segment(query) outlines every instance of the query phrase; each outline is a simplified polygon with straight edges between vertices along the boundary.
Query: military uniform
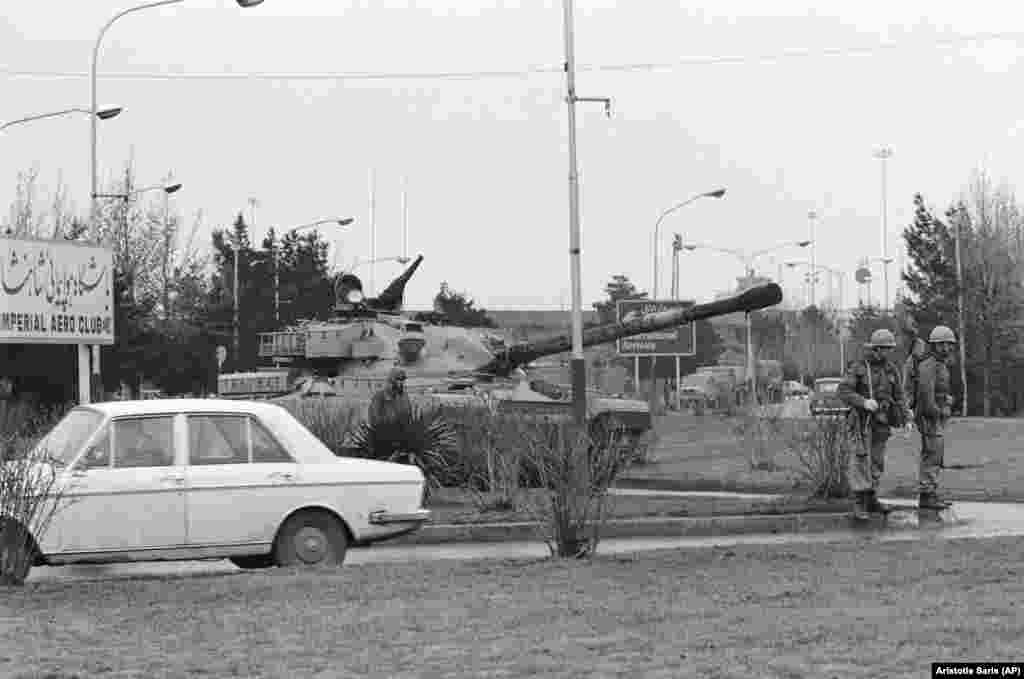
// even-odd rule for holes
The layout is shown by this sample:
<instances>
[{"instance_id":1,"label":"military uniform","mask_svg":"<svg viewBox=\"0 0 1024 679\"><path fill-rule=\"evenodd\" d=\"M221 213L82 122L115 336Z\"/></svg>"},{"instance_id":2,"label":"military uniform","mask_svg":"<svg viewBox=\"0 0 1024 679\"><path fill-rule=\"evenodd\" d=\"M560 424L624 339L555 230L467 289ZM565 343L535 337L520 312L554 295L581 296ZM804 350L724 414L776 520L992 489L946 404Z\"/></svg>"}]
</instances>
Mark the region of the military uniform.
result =
<instances>
[{"instance_id":1,"label":"military uniform","mask_svg":"<svg viewBox=\"0 0 1024 679\"><path fill-rule=\"evenodd\" d=\"M884 470L885 447L890 436L892 426L903 426L906 412L900 369L888 359L869 359L851 363L838 389L838 395L842 401L853 408L850 414L851 426L856 427L856 436L861 437L863 445L857 446L849 461L849 479L851 490L856 494L871 493L871 502L878 503L874 496ZM875 413L865 410L865 402L872 398L879 404Z\"/></svg>"},{"instance_id":2,"label":"military uniform","mask_svg":"<svg viewBox=\"0 0 1024 679\"><path fill-rule=\"evenodd\" d=\"M922 447L919 468L919 484L921 496L933 496L937 493L941 471L944 460L944 432L951 413L951 380L947 362L929 352L919 364L918 383L916 401L916 423L921 436Z\"/></svg>"},{"instance_id":3,"label":"military uniform","mask_svg":"<svg viewBox=\"0 0 1024 679\"><path fill-rule=\"evenodd\" d=\"M393 369L390 374L387 385L376 393L371 401L368 413L369 425L374 426L383 421L406 418L411 414L411 401L403 388L397 388L396 383L400 381L403 385L406 378L405 372L399 369Z\"/></svg>"}]
</instances>

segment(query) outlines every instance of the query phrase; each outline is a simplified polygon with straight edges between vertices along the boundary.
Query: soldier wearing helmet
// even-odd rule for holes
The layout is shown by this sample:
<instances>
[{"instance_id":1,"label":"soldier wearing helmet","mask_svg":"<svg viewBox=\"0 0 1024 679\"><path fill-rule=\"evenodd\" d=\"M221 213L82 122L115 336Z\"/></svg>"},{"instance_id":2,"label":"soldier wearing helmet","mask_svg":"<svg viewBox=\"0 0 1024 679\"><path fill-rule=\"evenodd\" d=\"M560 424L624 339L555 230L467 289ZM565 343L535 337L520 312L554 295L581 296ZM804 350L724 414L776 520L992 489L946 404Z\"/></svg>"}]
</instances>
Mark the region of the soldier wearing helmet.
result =
<instances>
[{"instance_id":1,"label":"soldier wearing helmet","mask_svg":"<svg viewBox=\"0 0 1024 679\"><path fill-rule=\"evenodd\" d=\"M877 499L877 489L884 469L885 449L893 426L903 426L909 421L903 393L900 369L890 358L897 345L893 332L883 328L872 333L863 361L851 362L838 389L839 398L852 409L851 417L862 443L850 457L849 480L855 499L853 511L856 519L867 519L871 513L886 513L889 509Z\"/></svg>"},{"instance_id":2,"label":"soldier wearing helmet","mask_svg":"<svg viewBox=\"0 0 1024 679\"><path fill-rule=\"evenodd\" d=\"M406 374L403 369L395 367L390 370L388 377L387 384L373 396L368 413L368 419L371 426L375 426L385 421L403 418L411 413L411 402L405 391Z\"/></svg>"},{"instance_id":3,"label":"soldier wearing helmet","mask_svg":"<svg viewBox=\"0 0 1024 679\"><path fill-rule=\"evenodd\" d=\"M920 432L922 443L919 470L919 507L923 509L944 509L952 505L938 496L939 479L944 459L944 432L951 413L952 400L949 365L957 340L951 328L940 325L933 329L928 339L928 350L918 366L915 405L917 426Z\"/></svg>"}]
</instances>

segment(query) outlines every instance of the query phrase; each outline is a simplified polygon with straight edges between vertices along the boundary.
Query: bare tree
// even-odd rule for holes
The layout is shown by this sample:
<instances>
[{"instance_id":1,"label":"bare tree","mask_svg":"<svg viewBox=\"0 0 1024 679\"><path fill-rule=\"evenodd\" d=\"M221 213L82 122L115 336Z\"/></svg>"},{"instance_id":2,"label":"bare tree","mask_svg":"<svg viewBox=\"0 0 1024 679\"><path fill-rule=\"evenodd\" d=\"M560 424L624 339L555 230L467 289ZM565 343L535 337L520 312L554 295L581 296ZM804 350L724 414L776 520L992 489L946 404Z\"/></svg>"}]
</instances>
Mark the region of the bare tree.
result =
<instances>
[{"instance_id":1,"label":"bare tree","mask_svg":"<svg viewBox=\"0 0 1024 679\"><path fill-rule=\"evenodd\" d=\"M980 377L980 389L984 416L992 413L996 381L1008 367L1019 340L1016 323L1024 302L1020 281L1024 270L1024 263L1020 256L1021 212L1012 191L1005 183L997 187L985 171L975 171L960 202L950 209L946 215L953 225L959 225L964 293L964 312L967 336L960 340L966 342L967 360L961 371L965 374L969 370Z\"/></svg>"}]
</instances>

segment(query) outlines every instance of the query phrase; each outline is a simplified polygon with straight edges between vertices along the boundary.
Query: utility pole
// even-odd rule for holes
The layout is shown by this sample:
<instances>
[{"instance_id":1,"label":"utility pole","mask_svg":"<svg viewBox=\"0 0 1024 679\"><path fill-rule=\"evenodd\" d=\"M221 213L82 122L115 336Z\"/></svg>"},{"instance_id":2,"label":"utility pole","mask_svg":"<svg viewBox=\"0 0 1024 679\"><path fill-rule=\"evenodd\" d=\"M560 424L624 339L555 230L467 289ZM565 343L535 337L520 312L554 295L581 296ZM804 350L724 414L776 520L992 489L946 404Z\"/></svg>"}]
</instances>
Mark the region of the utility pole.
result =
<instances>
[{"instance_id":1,"label":"utility pole","mask_svg":"<svg viewBox=\"0 0 1024 679\"><path fill-rule=\"evenodd\" d=\"M234 302L233 327L233 360L236 372L238 371L240 363L239 358L239 280L239 249L240 241L236 227L233 234L233 298Z\"/></svg>"},{"instance_id":2,"label":"utility pole","mask_svg":"<svg viewBox=\"0 0 1024 679\"><path fill-rule=\"evenodd\" d=\"M575 420L579 425L586 422L586 377L582 334L581 268L580 257L581 245L579 207L579 182L576 149L576 117L575 106L578 101L598 101L604 103L606 115L610 115L611 100L606 98L584 98L576 96L575 83L575 68L573 24L573 0L563 0L564 19L565 65L567 88L569 163L570 259L572 318L572 354L571 369Z\"/></svg>"},{"instance_id":3,"label":"utility pole","mask_svg":"<svg viewBox=\"0 0 1024 679\"><path fill-rule=\"evenodd\" d=\"M884 287L883 302L883 311L888 311L889 305L889 280L888 276L889 268L889 263L887 253L887 242L888 238L887 219L887 159L892 156L892 150L887 147L883 147L875 152L875 157L881 159L881 173L882 189L881 193L882 205L882 234L883 283Z\"/></svg>"},{"instance_id":4,"label":"utility pole","mask_svg":"<svg viewBox=\"0 0 1024 679\"><path fill-rule=\"evenodd\" d=\"M402 257L408 259L408 215L407 192L407 178L403 176L402 183L401 205L402 217L402 232L403 236Z\"/></svg>"},{"instance_id":5,"label":"utility pole","mask_svg":"<svg viewBox=\"0 0 1024 679\"><path fill-rule=\"evenodd\" d=\"M961 416L967 417L967 390L965 344L964 295L961 261L961 236L960 232L961 210L958 210L953 216L954 226L956 267L957 273L958 307L959 353L962 390Z\"/></svg>"},{"instance_id":6,"label":"utility pole","mask_svg":"<svg viewBox=\"0 0 1024 679\"><path fill-rule=\"evenodd\" d=\"M370 284L368 293L372 294L376 294L375 283L376 237L375 218L375 170L371 168L369 175L369 220L371 244L370 267Z\"/></svg>"},{"instance_id":7,"label":"utility pole","mask_svg":"<svg viewBox=\"0 0 1024 679\"><path fill-rule=\"evenodd\" d=\"M817 376L816 356L816 347L818 336L817 310L816 307L816 287L817 277L816 254L815 223L817 216L816 211L812 210L807 213L810 225L811 255L810 290L810 305L814 310L814 314L811 318L810 367L809 371L813 379Z\"/></svg>"}]
</instances>

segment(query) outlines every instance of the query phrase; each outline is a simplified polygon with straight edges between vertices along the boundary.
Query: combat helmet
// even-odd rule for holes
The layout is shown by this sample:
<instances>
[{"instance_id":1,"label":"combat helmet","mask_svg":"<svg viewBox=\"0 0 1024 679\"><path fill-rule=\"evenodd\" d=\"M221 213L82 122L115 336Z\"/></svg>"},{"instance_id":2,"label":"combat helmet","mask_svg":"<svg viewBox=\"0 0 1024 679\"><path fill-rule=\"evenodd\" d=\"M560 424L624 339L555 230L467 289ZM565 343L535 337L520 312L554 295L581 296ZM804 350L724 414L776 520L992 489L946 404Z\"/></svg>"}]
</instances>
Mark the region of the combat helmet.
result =
<instances>
[{"instance_id":1,"label":"combat helmet","mask_svg":"<svg viewBox=\"0 0 1024 679\"><path fill-rule=\"evenodd\" d=\"M891 331L885 328L881 328L874 331L870 337L868 345L871 347L885 347L896 348L896 342L895 337Z\"/></svg>"},{"instance_id":2,"label":"combat helmet","mask_svg":"<svg viewBox=\"0 0 1024 679\"><path fill-rule=\"evenodd\" d=\"M929 337L929 343L956 343L956 337L952 330L946 326L939 325L932 330Z\"/></svg>"}]
</instances>

